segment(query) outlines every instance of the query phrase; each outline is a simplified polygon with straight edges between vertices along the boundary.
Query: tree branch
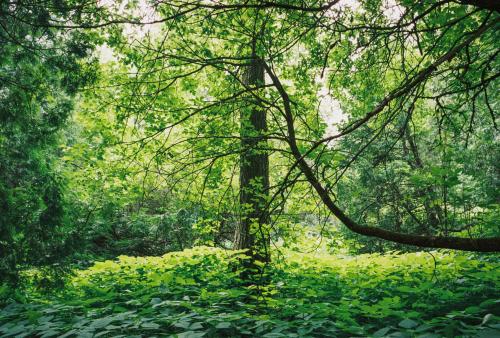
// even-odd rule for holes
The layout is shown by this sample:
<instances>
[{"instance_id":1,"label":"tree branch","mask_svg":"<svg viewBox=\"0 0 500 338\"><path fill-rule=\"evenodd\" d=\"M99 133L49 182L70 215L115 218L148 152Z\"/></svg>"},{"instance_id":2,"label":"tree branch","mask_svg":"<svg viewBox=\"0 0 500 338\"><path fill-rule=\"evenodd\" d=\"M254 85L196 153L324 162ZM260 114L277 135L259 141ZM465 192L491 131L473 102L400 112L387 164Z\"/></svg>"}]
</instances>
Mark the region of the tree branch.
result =
<instances>
[{"instance_id":1,"label":"tree branch","mask_svg":"<svg viewBox=\"0 0 500 338\"><path fill-rule=\"evenodd\" d=\"M345 214L334 202L327 191L319 181L311 168L305 160L298 147L296 142L293 118L289 96L278 78L267 64L263 61L264 67L281 97L283 102L289 136L289 145L292 153L298 163L299 167L306 177L309 182L316 191L323 202L328 208L347 228L356 233L367 236L379 238L398 243L430 248L440 248L482 252L500 252L500 237L486 238L439 237L431 236L425 236L395 232L375 227L360 225Z\"/></svg>"},{"instance_id":2,"label":"tree branch","mask_svg":"<svg viewBox=\"0 0 500 338\"><path fill-rule=\"evenodd\" d=\"M500 12L500 2L497 0L460 0L461 5L462 4L474 6L479 8L493 11Z\"/></svg>"}]
</instances>

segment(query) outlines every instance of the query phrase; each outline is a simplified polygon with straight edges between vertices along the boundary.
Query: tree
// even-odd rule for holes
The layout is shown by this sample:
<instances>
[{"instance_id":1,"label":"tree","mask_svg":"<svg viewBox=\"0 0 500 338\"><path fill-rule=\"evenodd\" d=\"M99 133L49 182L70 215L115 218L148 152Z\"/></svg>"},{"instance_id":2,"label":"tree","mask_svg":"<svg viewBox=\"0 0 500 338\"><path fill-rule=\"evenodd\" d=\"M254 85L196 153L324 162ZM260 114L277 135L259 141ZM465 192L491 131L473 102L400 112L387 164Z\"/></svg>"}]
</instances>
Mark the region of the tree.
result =
<instances>
[{"instance_id":1,"label":"tree","mask_svg":"<svg viewBox=\"0 0 500 338\"><path fill-rule=\"evenodd\" d=\"M340 188L351 177L366 171L357 165L364 162L383 163L401 148L414 167L405 176L425 170L415 137L409 127L414 120L425 122L435 117L437 133L427 132L432 144L439 145L440 154L449 153L450 143L439 138L452 135L459 149L468 149L470 138L492 143L497 129L494 108L497 97L494 90L498 76L497 50L495 43L499 21L496 7L480 1L464 1L471 6L445 0L431 3L383 2L374 0L355 7L341 6L335 1L324 4L317 1L304 2L299 6L287 1L259 2L176 2L154 4L161 17L148 23L165 23L161 38L150 37L141 42L109 41L123 51L125 61L134 70L135 79L124 86L132 90L117 105L128 110L127 120L135 112L134 120L144 122L137 132L137 144L157 144L156 158L169 153L168 172L160 175L172 177L180 174L191 178L204 171L206 182L213 174L212 169L223 159L232 159L246 150L234 145L235 133L234 113L244 108L245 98L249 93L269 117L267 138L271 163L276 155L287 167L270 186L270 211L304 178L331 212L354 233L410 245L478 251L498 251L500 246L499 233L485 222L483 216L491 217L496 209L477 199L472 224L450 208L449 194L450 180L446 171L452 163L443 161L443 166L434 170L442 181L443 199L435 199L436 189L418 189L416 179L405 193L414 205L423 204L425 217L413 207L391 206L384 202L397 200L397 194L372 205L361 206L373 214L378 209L389 209L395 224L382 228L373 224L373 219L366 219L367 225L356 221L345 212L350 206L340 207ZM347 119L335 134L325 135L326 123L316 111L318 83L315 78L325 75L332 94L339 100ZM262 64L270 81L261 88L251 88L241 80L241 71L253 63ZM259 61L240 55L251 55L245 49L252 36L256 16L268 22L257 39ZM110 26L121 22L140 26L146 23L129 15L123 19L115 19L79 26L84 28ZM465 232L460 238L448 235L465 227ZM183 155L178 149L187 150L189 155ZM457 223L451 229L451 218Z\"/></svg>"},{"instance_id":2,"label":"tree","mask_svg":"<svg viewBox=\"0 0 500 338\"><path fill-rule=\"evenodd\" d=\"M65 35L54 29L39 28L50 15L68 15L66 5L60 1L51 8L25 2L3 2L0 6L0 155L2 159L0 165L0 274L3 279L16 283L18 265L23 263L37 265L55 262L62 255L66 245L65 217L63 183L56 169L57 145L61 130L73 108L73 99L79 88L93 81L95 61L88 59L92 47L91 36L75 31Z\"/></svg>"},{"instance_id":3,"label":"tree","mask_svg":"<svg viewBox=\"0 0 500 338\"><path fill-rule=\"evenodd\" d=\"M269 244L266 226L269 222L269 213L267 203L269 187L269 163L267 151L259 149L266 148L265 134L267 129L266 111L257 104L250 104L249 108L241 111L240 122L241 147L242 151L240 161L240 206L242 210L242 218L235 231L234 249L248 249L258 251L253 253L257 259L264 261L269 260ZM264 85L264 68L253 50L253 54L243 80L244 85L250 87L260 87Z\"/></svg>"}]
</instances>

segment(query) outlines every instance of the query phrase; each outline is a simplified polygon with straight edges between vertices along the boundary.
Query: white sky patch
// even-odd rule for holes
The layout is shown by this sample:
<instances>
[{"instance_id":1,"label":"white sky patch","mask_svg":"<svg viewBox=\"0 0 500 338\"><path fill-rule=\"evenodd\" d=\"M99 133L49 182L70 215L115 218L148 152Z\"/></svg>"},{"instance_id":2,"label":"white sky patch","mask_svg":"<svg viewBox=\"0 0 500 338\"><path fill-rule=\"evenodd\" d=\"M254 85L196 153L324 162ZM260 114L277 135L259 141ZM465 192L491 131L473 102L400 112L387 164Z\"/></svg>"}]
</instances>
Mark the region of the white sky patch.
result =
<instances>
[{"instance_id":1,"label":"white sky patch","mask_svg":"<svg viewBox=\"0 0 500 338\"><path fill-rule=\"evenodd\" d=\"M341 0L332 6L331 10L336 11L344 9L347 7L354 11L358 11L359 10L361 5L359 1L357 0Z\"/></svg>"},{"instance_id":2,"label":"white sky patch","mask_svg":"<svg viewBox=\"0 0 500 338\"><path fill-rule=\"evenodd\" d=\"M99 57L100 63L103 64L110 62L117 61L117 59L114 54L112 49L106 44L105 44L98 46L97 49L96 48Z\"/></svg>"},{"instance_id":3,"label":"white sky patch","mask_svg":"<svg viewBox=\"0 0 500 338\"><path fill-rule=\"evenodd\" d=\"M197 96L201 96L202 97L204 102L215 102L216 98L212 96L209 93L209 89L206 87L202 87L204 88L199 88L197 91Z\"/></svg>"},{"instance_id":4,"label":"white sky patch","mask_svg":"<svg viewBox=\"0 0 500 338\"><path fill-rule=\"evenodd\" d=\"M338 125L347 119L346 115L341 108L340 102L331 95L329 90L327 86L327 76L321 78L317 77L317 82L321 83L321 87L317 94L320 102L319 107L319 112L324 121L327 125L324 136L325 137L332 136L339 133Z\"/></svg>"},{"instance_id":5,"label":"white sky patch","mask_svg":"<svg viewBox=\"0 0 500 338\"><path fill-rule=\"evenodd\" d=\"M326 16L334 18L338 17L342 12L343 10L348 9L352 10L354 12L363 13L364 9L363 9L359 0L340 0L334 5L326 12ZM396 23L402 16L404 12L404 8L395 0L384 0L381 6L381 10L389 21L392 23Z\"/></svg>"},{"instance_id":6,"label":"white sky patch","mask_svg":"<svg viewBox=\"0 0 500 338\"><path fill-rule=\"evenodd\" d=\"M330 17L328 18L336 19L340 18L343 13L346 9L348 9L354 12L362 12L363 10L359 1L355 0L340 0L326 11L325 13L325 17Z\"/></svg>"},{"instance_id":7,"label":"white sky patch","mask_svg":"<svg viewBox=\"0 0 500 338\"><path fill-rule=\"evenodd\" d=\"M99 6L108 8L111 12L116 14L120 18L132 14L135 19L134 20L147 23L156 21L160 19L160 17L153 6L146 0L138 0L136 8L132 9L133 10L127 8L127 4L132 1L127 0L120 2L113 0L98 0L98 4ZM137 25L131 24L123 24L123 30L124 34L131 43L135 40L135 41L143 39L147 34L155 38L159 36L161 32L162 23L156 23L154 24ZM118 60L112 49L106 43L97 48L97 54L101 64L117 61ZM138 71L133 69L131 71L132 74Z\"/></svg>"},{"instance_id":8,"label":"white sky patch","mask_svg":"<svg viewBox=\"0 0 500 338\"><path fill-rule=\"evenodd\" d=\"M124 24L124 34L130 38L137 39L141 39L147 35L151 35L152 37L156 37L160 35L161 29L163 23L154 23L152 24L140 25ZM138 3L138 8L133 13L140 17L140 22L154 22L160 20L160 17L156 11L154 7L150 6L145 0L140 0Z\"/></svg>"},{"instance_id":9,"label":"white sky patch","mask_svg":"<svg viewBox=\"0 0 500 338\"><path fill-rule=\"evenodd\" d=\"M301 60L308 57L310 54L309 49L305 47L303 43L298 43L293 50L292 58L289 60L289 64L293 66L298 66Z\"/></svg>"},{"instance_id":10,"label":"white sky patch","mask_svg":"<svg viewBox=\"0 0 500 338\"><path fill-rule=\"evenodd\" d=\"M153 6L146 0L137 0L137 6L130 10L127 5L134 2L126 0L117 4L116 0L98 0L99 6L106 7L119 16L126 16L132 14L135 20L145 23L151 23L160 20L160 17ZM152 35L154 37L160 35L162 23L155 23L142 25L126 24L123 25L124 29L124 34L131 40L139 40L143 38L148 34Z\"/></svg>"},{"instance_id":11,"label":"white sky patch","mask_svg":"<svg viewBox=\"0 0 500 338\"><path fill-rule=\"evenodd\" d=\"M349 56L350 60L354 62L355 61L362 55L362 50L360 49L355 49ZM358 41L356 37L349 37L349 41L354 45L358 45L357 44ZM355 71L355 67L353 64L354 69L350 70L353 72Z\"/></svg>"},{"instance_id":12,"label":"white sky patch","mask_svg":"<svg viewBox=\"0 0 500 338\"><path fill-rule=\"evenodd\" d=\"M317 94L320 102L319 109L320 114L327 126L324 137L327 137L335 135L339 133L339 124L347 120L348 117L341 108L340 101L335 98L331 95L327 85L327 75L322 78L316 78L317 82L321 84L321 87ZM384 15L390 23L395 24L400 20L404 13L404 7L399 4L397 0L384 0L380 8ZM327 16L334 18L340 16L340 13L347 8L358 13L363 13L364 10L361 5L360 1L356 0L341 0L331 8L327 14ZM349 57L352 61L356 61L362 55L362 50L355 50ZM351 43L356 44L356 38L351 37ZM354 64L351 73L356 71Z\"/></svg>"},{"instance_id":13,"label":"white sky patch","mask_svg":"<svg viewBox=\"0 0 500 338\"><path fill-rule=\"evenodd\" d=\"M386 0L382 2L382 7L381 9L387 19L392 23L397 23L404 13L404 8L395 1L397 0Z\"/></svg>"}]
</instances>

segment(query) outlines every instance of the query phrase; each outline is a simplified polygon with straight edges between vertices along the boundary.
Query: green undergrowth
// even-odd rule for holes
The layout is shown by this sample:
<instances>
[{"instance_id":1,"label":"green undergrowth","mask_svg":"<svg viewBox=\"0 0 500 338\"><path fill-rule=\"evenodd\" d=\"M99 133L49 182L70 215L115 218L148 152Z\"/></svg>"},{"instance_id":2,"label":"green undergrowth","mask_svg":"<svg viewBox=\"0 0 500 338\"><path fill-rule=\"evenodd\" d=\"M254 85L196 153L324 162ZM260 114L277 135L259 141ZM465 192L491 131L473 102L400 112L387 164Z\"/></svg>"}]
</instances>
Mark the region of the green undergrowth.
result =
<instances>
[{"instance_id":1,"label":"green undergrowth","mask_svg":"<svg viewBox=\"0 0 500 338\"><path fill-rule=\"evenodd\" d=\"M121 256L115 261L98 262L86 270L78 270L64 289L49 295L41 293L34 288L28 289L26 303L12 302L0 311L0 336L5 337L160 337L352 337L500 337L500 263L497 257L448 252L373 255L362 255L351 257L289 253L276 258L272 266L265 267L264 273L255 275L252 282L240 280L242 262L246 257L244 253L204 247L197 247L181 252L170 253L160 257L135 257Z\"/></svg>"}]
</instances>

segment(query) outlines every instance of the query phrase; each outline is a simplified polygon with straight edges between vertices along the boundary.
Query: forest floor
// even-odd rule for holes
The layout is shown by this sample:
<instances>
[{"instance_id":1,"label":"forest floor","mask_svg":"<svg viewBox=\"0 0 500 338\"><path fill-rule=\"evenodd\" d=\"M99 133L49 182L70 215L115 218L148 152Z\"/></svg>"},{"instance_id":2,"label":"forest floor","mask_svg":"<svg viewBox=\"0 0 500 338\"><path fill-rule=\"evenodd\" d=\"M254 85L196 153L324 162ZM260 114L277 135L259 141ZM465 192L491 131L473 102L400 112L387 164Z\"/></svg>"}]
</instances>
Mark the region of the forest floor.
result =
<instances>
[{"instance_id":1,"label":"forest floor","mask_svg":"<svg viewBox=\"0 0 500 338\"><path fill-rule=\"evenodd\" d=\"M33 284L23 291L24 302L12 302L0 311L0 336L6 337L191 337L363 337L500 337L500 262L497 256L450 252L428 252L360 255L351 257L286 252L276 256L272 265L264 268L264 274L253 275L254 281L241 280L241 262L246 257L243 253L205 247L198 247L180 252L169 253L161 257L137 257L121 256L116 260L97 262L89 268L76 270L64 288L45 294Z\"/></svg>"}]
</instances>

